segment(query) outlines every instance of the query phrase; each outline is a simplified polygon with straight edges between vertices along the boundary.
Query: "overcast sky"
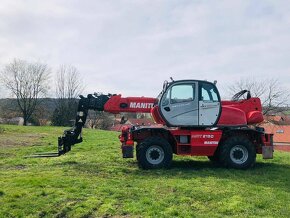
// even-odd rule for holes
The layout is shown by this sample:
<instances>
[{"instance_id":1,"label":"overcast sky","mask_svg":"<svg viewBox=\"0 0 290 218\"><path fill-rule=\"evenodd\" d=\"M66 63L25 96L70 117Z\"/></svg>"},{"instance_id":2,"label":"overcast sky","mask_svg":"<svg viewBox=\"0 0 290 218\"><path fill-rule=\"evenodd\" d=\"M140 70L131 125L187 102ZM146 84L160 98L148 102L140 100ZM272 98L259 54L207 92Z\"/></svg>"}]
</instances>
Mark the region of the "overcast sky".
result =
<instances>
[{"instance_id":1,"label":"overcast sky","mask_svg":"<svg viewBox=\"0 0 290 218\"><path fill-rule=\"evenodd\" d=\"M51 1L1 0L0 9L0 68L15 58L24 59L30 61L41 61L49 65L54 73L60 64L68 64L76 66L81 73L86 87L84 93L101 92L120 93L126 96L157 96L161 89L163 81L171 76L175 79L205 79L210 81L218 80L218 87L222 89L240 78L253 77L258 79L267 78L278 78L284 87L290 88L290 1L265 1L246 0L238 1L229 0L225 1L169 0L163 1L153 0L113 0Z\"/></svg>"}]
</instances>

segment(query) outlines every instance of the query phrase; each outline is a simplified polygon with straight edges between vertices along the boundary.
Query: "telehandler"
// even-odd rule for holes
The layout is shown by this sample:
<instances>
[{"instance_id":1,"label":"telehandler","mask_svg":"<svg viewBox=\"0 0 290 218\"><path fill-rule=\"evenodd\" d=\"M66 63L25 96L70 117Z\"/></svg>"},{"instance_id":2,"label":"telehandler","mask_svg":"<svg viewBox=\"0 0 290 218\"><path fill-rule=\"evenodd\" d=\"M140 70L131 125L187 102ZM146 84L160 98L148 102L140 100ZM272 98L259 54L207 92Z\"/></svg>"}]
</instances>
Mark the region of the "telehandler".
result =
<instances>
[{"instance_id":1,"label":"telehandler","mask_svg":"<svg viewBox=\"0 0 290 218\"><path fill-rule=\"evenodd\" d=\"M116 114L121 112L144 113L150 113L157 125L153 126L123 126L119 139L121 143L123 158L133 158L134 148L135 146L137 163L141 168L146 169L169 167L173 158L173 154L179 155L206 156L212 161L220 164L226 167L241 169L246 169L255 165L256 154L262 154L264 159L268 159L273 158L273 135L265 133L264 129L259 127L255 126L263 121L262 109L260 98L252 97L249 91L245 90L238 93L229 101L221 99L216 86L216 82L212 83L207 81L195 80L186 80L172 81L170 82L164 82L162 91L157 98L143 97L122 97L121 95L96 93L90 94L86 97L80 96L75 124L73 128L64 131L63 136L58 138L58 156L66 153L71 150L72 145L82 142L82 129L85 123L89 110L103 111Z\"/></svg>"}]
</instances>

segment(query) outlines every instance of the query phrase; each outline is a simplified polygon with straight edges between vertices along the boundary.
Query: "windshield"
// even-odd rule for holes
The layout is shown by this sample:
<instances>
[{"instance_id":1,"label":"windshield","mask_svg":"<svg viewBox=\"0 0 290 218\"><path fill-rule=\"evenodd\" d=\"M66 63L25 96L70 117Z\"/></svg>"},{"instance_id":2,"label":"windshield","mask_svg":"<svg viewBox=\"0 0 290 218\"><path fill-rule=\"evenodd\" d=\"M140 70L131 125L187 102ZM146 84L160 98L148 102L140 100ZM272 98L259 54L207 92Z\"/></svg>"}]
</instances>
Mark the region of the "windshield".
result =
<instances>
[{"instance_id":1,"label":"windshield","mask_svg":"<svg viewBox=\"0 0 290 218\"><path fill-rule=\"evenodd\" d=\"M163 94L166 90L168 86L168 84L169 84L167 80L165 80L163 84L163 88L162 92Z\"/></svg>"},{"instance_id":2,"label":"windshield","mask_svg":"<svg viewBox=\"0 0 290 218\"><path fill-rule=\"evenodd\" d=\"M165 90L166 92L168 85L169 87L169 84L167 80L165 80L163 84L163 86L162 90L157 97L157 99L155 103L155 104L159 104L158 103L160 99L163 94L164 92L165 94Z\"/></svg>"}]
</instances>

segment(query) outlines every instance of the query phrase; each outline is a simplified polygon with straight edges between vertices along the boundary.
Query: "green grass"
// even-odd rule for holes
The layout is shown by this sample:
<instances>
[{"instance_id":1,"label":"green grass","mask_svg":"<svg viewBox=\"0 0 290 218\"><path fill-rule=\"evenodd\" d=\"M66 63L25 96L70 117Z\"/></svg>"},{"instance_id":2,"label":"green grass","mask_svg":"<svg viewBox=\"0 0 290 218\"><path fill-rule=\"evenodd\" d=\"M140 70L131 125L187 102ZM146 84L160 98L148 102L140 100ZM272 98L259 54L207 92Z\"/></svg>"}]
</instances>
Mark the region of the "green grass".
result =
<instances>
[{"instance_id":1,"label":"green grass","mask_svg":"<svg viewBox=\"0 0 290 218\"><path fill-rule=\"evenodd\" d=\"M57 138L65 128L45 127L24 127L0 125L0 217L149 217L276 217L290 217L290 153L275 152L275 158L271 160L263 160L258 155L256 167L247 171L219 168L214 166L204 157L195 158L189 157L174 157L172 169L146 171L138 169L136 159L122 159L120 147L117 137L118 133L105 131L84 130L84 142L75 146L69 154L56 158L23 158L24 156L39 152L56 150Z\"/></svg>"},{"instance_id":2,"label":"green grass","mask_svg":"<svg viewBox=\"0 0 290 218\"><path fill-rule=\"evenodd\" d=\"M285 112L286 115L290 115L290 110L289 110Z\"/></svg>"}]
</instances>

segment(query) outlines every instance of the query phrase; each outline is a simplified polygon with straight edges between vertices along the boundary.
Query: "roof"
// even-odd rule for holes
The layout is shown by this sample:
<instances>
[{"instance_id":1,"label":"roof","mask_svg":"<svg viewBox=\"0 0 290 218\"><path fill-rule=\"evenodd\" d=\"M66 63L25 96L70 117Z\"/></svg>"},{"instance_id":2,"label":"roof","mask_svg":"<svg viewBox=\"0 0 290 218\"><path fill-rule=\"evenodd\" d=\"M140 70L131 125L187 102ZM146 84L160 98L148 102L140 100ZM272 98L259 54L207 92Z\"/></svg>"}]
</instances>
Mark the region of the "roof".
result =
<instances>
[{"instance_id":1,"label":"roof","mask_svg":"<svg viewBox=\"0 0 290 218\"><path fill-rule=\"evenodd\" d=\"M125 125L123 124L116 124L109 129L112 131L121 131L123 126Z\"/></svg>"},{"instance_id":2,"label":"roof","mask_svg":"<svg viewBox=\"0 0 290 218\"><path fill-rule=\"evenodd\" d=\"M280 116L276 115L268 115L263 117L265 118L263 119L270 121L274 121L278 122L284 119Z\"/></svg>"},{"instance_id":3,"label":"roof","mask_svg":"<svg viewBox=\"0 0 290 218\"><path fill-rule=\"evenodd\" d=\"M128 119L126 123L127 124L131 124L135 126L141 126L139 125L144 126L149 126L154 124L154 122L150 119Z\"/></svg>"},{"instance_id":4,"label":"roof","mask_svg":"<svg viewBox=\"0 0 290 218\"><path fill-rule=\"evenodd\" d=\"M266 132L274 134L274 139L273 137L274 143L285 143L290 144L290 125L276 125L268 123L269 124L263 124L262 127L264 127Z\"/></svg>"},{"instance_id":5,"label":"roof","mask_svg":"<svg viewBox=\"0 0 290 218\"><path fill-rule=\"evenodd\" d=\"M115 131L121 131L123 126L146 126L157 127L161 127L162 125L154 123L155 122L150 119L149 119L143 118L145 119L128 119L125 124L121 124L116 122L110 129L110 130Z\"/></svg>"},{"instance_id":6,"label":"roof","mask_svg":"<svg viewBox=\"0 0 290 218\"><path fill-rule=\"evenodd\" d=\"M265 118L264 119L267 123L267 121L275 124L285 125L289 125L290 123L290 117L288 116L282 115L284 116L274 115L267 115L263 117Z\"/></svg>"}]
</instances>

